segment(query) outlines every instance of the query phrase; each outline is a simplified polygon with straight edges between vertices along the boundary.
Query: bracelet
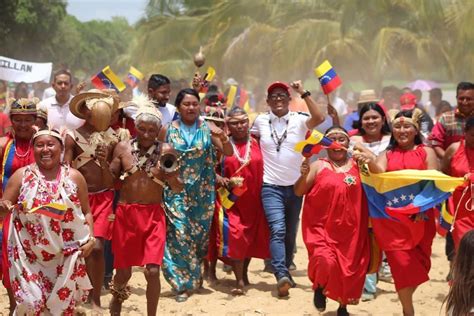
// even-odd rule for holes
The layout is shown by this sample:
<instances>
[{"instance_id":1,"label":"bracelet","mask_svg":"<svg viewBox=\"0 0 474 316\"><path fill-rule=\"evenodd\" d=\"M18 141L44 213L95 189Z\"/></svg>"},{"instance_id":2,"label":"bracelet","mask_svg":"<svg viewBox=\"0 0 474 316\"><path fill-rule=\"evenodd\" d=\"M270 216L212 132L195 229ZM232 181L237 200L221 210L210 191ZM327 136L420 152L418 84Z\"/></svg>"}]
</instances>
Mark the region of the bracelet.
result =
<instances>
[{"instance_id":1,"label":"bracelet","mask_svg":"<svg viewBox=\"0 0 474 316\"><path fill-rule=\"evenodd\" d=\"M309 90L305 90L305 91L302 95L301 93L301 98L303 99L311 95L311 92Z\"/></svg>"}]
</instances>

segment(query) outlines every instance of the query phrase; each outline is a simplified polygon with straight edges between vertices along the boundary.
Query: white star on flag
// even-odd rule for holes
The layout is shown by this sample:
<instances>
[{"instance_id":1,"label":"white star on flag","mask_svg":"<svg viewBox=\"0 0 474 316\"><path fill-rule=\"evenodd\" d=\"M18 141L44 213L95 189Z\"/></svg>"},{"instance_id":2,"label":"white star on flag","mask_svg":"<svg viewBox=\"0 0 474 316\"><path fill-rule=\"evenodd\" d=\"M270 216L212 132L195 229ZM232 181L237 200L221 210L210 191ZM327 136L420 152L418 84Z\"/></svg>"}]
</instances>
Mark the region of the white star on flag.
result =
<instances>
[{"instance_id":1,"label":"white star on flag","mask_svg":"<svg viewBox=\"0 0 474 316\"><path fill-rule=\"evenodd\" d=\"M412 194L411 194L408 196L410 200L414 200L415 196Z\"/></svg>"},{"instance_id":2,"label":"white star on flag","mask_svg":"<svg viewBox=\"0 0 474 316\"><path fill-rule=\"evenodd\" d=\"M387 206L391 207L392 206L392 202L390 200L387 202Z\"/></svg>"},{"instance_id":3,"label":"white star on flag","mask_svg":"<svg viewBox=\"0 0 474 316\"><path fill-rule=\"evenodd\" d=\"M407 196L403 194L400 196L401 201L405 201Z\"/></svg>"},{"instance_id":4,"label":"white star on flag","mask_svg":"<svg viewBox=\"0 0 474 316\"><path fill-rule=\"evenodd\" d=\"M399 201L400 200L396 197L395 196L392 200L394 204L398 203Z\"/></svg>"}]
</instances>

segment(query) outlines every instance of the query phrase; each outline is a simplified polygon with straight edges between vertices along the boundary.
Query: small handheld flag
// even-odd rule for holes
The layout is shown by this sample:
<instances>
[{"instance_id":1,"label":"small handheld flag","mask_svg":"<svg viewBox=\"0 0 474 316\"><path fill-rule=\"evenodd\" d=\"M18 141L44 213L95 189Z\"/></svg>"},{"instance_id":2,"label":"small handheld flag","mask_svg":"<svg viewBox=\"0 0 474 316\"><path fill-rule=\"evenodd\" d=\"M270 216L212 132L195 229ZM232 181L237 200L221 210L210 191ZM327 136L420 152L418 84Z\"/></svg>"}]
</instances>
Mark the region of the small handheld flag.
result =
<instances>
[{"instance_id":1,"label":"small handheld flag","mask_svg":"<svg viewBox=\"0 0 474 316\"><path fill-rule=\"evenodd\" d=\"M111 69L110 66L106 66L103 70L93 77L91 78L91 82L96 88L101 89L114 89L118 92L119 92L123 91L126 87L125 85L119 78Z\"/></svg>"},{"instance_id":2,"label":"small handheld flag","mask_svg":"<svg viewBox=\"0 0 474 316\"><path fill-rule=\"evenodd\" d=\"M319 80L323 91L326 95L330 93L340 86L342 82L338 75L336 73L334 69L331 65L327 59L320 65L315 69L315 73Z\"/></svg>"},{"instance_id":3,"label":"small handheld flag","mask_svg":"<svg viewBox=\"0 0 474 316\"><path fill-rule=\"evenodd\" d=\"M131 66L128 73L127 78L127 83L131 86L129 87L135 88L142 79L143 81L144 75L144 74L139 71L139 70L132 66Z\"/></svg>"},{"instance_id":4,"label":"small handheld flag","mask_svg":"<svg viewBox=\"0 0 474 316\"><path fill-rule=\"evenodd\" d=\"M298 152L301 152L304 157L308 158L314 155L319 153L323 148L336 149L346 149L342 145L338 143L333 141L318 131L314 129L309 135L309 131L305 140L300 142L295 145L294 150Z\"/></svg>"},{"instance_id":5,"label":"small handheld flag","mask_svg":"<svg viewBox=\"0 0 474 316\"><path fill-rule=\"evenodd\" d=\"M226 106L230 109L236 106L243 108L246 112L250 111L249 97L247 92L243 89L236 85L231 85L229 88L227 95L227 101Z\"/></svg>"}]
</instances>

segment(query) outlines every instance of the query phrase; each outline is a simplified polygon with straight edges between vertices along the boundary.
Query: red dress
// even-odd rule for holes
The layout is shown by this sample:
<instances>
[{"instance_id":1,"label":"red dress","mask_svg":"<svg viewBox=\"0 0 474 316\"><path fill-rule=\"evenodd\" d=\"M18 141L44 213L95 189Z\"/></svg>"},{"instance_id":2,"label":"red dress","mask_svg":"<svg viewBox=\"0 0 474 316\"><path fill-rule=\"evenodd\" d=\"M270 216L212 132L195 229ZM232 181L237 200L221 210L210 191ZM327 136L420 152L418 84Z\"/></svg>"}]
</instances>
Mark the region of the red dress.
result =
<instances>
[{"instance_id":1,"label":"red dress","mask_svg":"<svg viewBox=\"0 0 474 316\"><path fill-rule=\"evenodd\" d=\"M432 242L436 231L433 210L426 212L428 218L420 228L423 232L419 240L414 247L410 249L386 250L385 253L390 266L395 285L397 291L407 287L415 287L429 280L428 274L431 266L430 258ZM387 151L386 155L387 159L387 171L393 171L406 169L427 170L426 159L427 155L423 145L418 145L415 150L405 151L397 148ZM392 225L396 225L399 230L405 229L402 223L394 221ZM380 235L375 230L377 239L385 237Z\"/></svg>"},{"instance_id":2,"label":"red dress","mask_svg":"<svg viewBox=\"0 0 474 316\"><path fill-rule=\"evenodd\" d=\"M367 200L363 192L358 167L354 164L347 173L338 173L328 168L322 169L316 177L313 188L306 195L303 209L302 224L303 239L307 249L309 258L308 269L308 275L313 284L313 289L323 287L326 296L343 304L356 304L361 295L369 262L368 213ZM348 181L349 178L356 181Z\"/></svg>"},{"instance_id":3,"label":"red dress","mask_svg":"<svg viewBox=\"0 0 474 316\"><path fill-rule=\"evenodd\" d=\"M261 190L263 183L263 160L259 145L255 139L250 138L251 143L250 148L250 163L244 167L236 174L234 173L241 167L241 163L235 155L224 158L223 167L223 175L228 178L235 176L239 176L244 178L244 185L248 188L235 202L231 208L227 209L220 208L219 211L216 239L218 256L223 259L235 259L242 260L248 258L266 258L270 257L269 246L269 229L264 212L261 200ZM245 159L247 142L242 143L235 143L235 148L241 157Z\"/></svg>"},{"instance_id":4,"label":"red dress","mask_svg":"<svg viewBox=\"0 0 474 316\"><path fill-rule=\"evenodd\" d=\"M2 189L0 192L0 197L3 196L3 192L9 179L13 174L17 170L34 162L33 146L31 141L27 141L21 140L15 141L14 137L9 133L7 136L7 141L3 149L3 154L0 158L1 181ZM3 236L1 248L2 252L2 259L0 262L0 279L3 275L3 283L6 288L10 287L8 268L7 241L11 212L3 218ZM2 230L0 226L0 233Z\"/></svg>"},{"instance_id":5,"label":"red dress","mask_svg":"<svg viewBox=\"0 0 474 316\"><path fill-rule=\"evenodd\" d=\"M451 159L450 170L450 175L454 177L462 177L470 172L474 172L474 149L466 148L464 140L461 140L459 147ZM456 249L457 248L462 237L465 233L474 228L474 211L470 211L472 215L461 218L456 218L452 234ZM454 210L459 203L462 196L462 192L467 185L465 185L458 187L453 195L453 204ZM459 207L464 207L466 203L460 203Z\"/></svg>"}]
</instances>

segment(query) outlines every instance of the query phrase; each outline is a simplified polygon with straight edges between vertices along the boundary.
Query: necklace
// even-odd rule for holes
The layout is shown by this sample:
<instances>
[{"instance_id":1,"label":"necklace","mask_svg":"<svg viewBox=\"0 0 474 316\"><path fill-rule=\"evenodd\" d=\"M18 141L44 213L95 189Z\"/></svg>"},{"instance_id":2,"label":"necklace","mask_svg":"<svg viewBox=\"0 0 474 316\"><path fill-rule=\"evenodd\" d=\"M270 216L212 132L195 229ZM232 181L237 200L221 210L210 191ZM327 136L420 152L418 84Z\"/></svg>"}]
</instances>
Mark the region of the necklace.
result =
<instances>
[{"instance_id":1,"label":"necklace","mask_svg":"<svg viewBox=\"0 0 474 316\"><path fill-rule=\"evenodd\" d=\"M17 142L15 138L14 142L15 148L14 152L17 157L21 159L22 159L28 156L30 152L31 148L31 139L28 145L28 147L27 151L23 154L18 153L18 149L16 145Z\"/></svg>"},{"instance_id":2,"label":"necklace","mask_svg":"<svg viewBox=\"0 0 474 316\"><path fill-rule=\"evenodd\" d=\"M39 169L37 165L33 171L37 178L38 184L37 195L44 201L48 200L48 195L53 202L59 200L61 193L61 189L64 184L64 179L67 177L62 176L62 166L59 167L57 175L55 180L51 181L47 181L43 173Z\"/></svg>"},{"instance_id":3,"label":"necklace","mask_svg":"<svg viewBox=\"0 0 474 316\"><path fill-rule=\"evenodd\" d=\"M241 157L239 152L232 138L231 139L231 144L233 148L234 155L240 163L241 164L247 164L250 160L250 154L251 150L250 149L252 140L249 138L247 141L246 147L245 149L244 158Z\"/></svg>"},{"instance_id":4,"label":"necklace","mask_svg":"<svg viewBox=\"0 0 474 316\"><path fill-rule=\"evenodd\" d=\"M285 120L286 124L285 130L281 136L278 136L278 135L274 127L273 127L271 119L269 119L269 124L271 135L273 141L277 147L276 149L278 153L279 152L282 144L287 137L287 133L289 122L289 120Z\"/></svg>"},{"instance_id":5,"label":"necklace","mask_svg":"<svg viewBox=\"0 0 474 316\"><path fill-rule=\"evenodd\" d=\"M138 142L135 138L132 142L132 148L133 146L132 154L134 159L134 163L137 168L140 169L148 171L148 170L156 164L157 159L156 148L156 144L152 145L147 151L146 153L142 155L140 154L140 150L138 146Z\"/></svg>"},{"instance_id":6,"label":"necklace","mask_svg":"<svg viewBox=\"0 0 474 316\"><path fill-rule=\"evenodd\" d=\"M341 164L337 164L336 162L329 159L328 159L334 171L338 173L343 173L345 176L343 181L347 186L351 186L357 184L357 178L352 175L347 173L352 169L352 162L349 169L342 167L345 167L350 160L349 159L345 161L345 162Z\"/></svg>"}]
</instances>

